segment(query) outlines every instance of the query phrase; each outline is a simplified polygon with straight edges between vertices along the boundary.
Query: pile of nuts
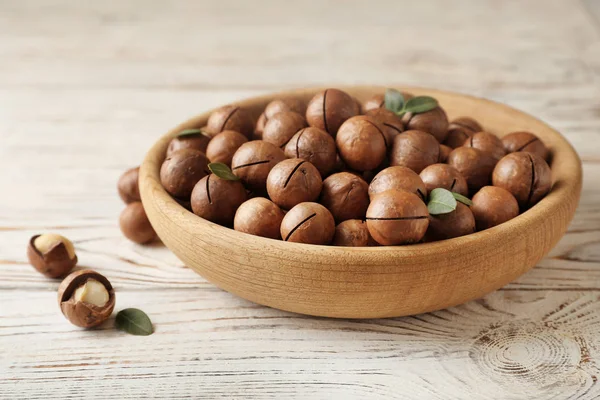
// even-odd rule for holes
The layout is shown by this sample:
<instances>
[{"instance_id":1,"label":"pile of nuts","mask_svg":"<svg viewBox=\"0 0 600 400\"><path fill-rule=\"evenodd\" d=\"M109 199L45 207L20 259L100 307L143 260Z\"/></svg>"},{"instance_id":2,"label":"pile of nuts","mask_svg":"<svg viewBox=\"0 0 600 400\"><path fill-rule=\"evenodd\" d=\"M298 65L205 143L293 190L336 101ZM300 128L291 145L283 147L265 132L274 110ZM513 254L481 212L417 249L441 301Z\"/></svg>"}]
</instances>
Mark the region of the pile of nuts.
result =
<instances>
[{"instance_id":1,"label":"pile of nuts","mask_svg":"<svg viewBox=\"0 0 600 400\"><path fill-rule=\"evenodd\" d=\"M449 121L444 110L430 97L417 97L391 89L361 103L343 90L327 89L317 94L306 104L295 98L280 98L269 103L255 124L252 114L241 106L229 105L214 110L204 127L184 131L170 142L160 173L161 182L166 191L182 205L206 220L250 234L297 243L345 246L397 245L453 238L489 228L510 220L539 202L551 189L551 171L548 164L549 150L535 134L528 132L512 132L500 138L487 131L471 117L462 117ZM119 187L122 198L129 204L121 218L121 228L127 237L139 243L153 239L155 234L143 213L136 184L137 172L131 170L122 177ZM446 212L432 212L433 193L443 189L450 192L459 200Z\"/></svg>"}]
</instances>

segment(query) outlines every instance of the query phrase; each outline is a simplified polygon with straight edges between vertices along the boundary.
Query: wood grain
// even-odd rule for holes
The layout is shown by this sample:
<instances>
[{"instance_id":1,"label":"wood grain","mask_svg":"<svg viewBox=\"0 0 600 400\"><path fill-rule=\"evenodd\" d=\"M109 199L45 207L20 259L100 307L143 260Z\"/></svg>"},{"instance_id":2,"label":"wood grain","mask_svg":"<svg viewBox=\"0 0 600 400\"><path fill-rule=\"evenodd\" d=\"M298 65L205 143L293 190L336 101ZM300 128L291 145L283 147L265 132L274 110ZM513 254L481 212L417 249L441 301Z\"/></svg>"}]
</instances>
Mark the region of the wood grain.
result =
<instances>
[{"instance_id":1,"label":"wood grain","mask_svg":"<svg viewBox=\"0 0 600 400\"><path fill-rule=\"evenodd\" d=\"M295 398L468 399L598 399L598 296L600 292L600 140L600 33L581 2L569 0L524 1L460 0L449 7L445 1L324 2L313 0L288 6L274 1L243 3L231 0L150 2L141 0L95 2L0 0L0 245L0 399L119 398ZM584 180L581 202L570 229L546 259L516 281L478 301L444 311L413 317L384 320L353 321L310 318L257 306L214 288L160 246L141 247L128 243L118 232L117 218L122 206L114 189L120 172L138 163L152 143L177 122L226 102L286 88L332 84L409 84L457 91L499 101L534 115L564 134L583 159ZM111 330L111 321L99 332L83 332L65 322L55 304L56 282L46 280L26 264L25 245L32 233L59 231L75 241L82 266L92 267L110 278L117 290L117 309L134 306L150 313L158 332L142 341Z\"/></svg>"}]
</instances>

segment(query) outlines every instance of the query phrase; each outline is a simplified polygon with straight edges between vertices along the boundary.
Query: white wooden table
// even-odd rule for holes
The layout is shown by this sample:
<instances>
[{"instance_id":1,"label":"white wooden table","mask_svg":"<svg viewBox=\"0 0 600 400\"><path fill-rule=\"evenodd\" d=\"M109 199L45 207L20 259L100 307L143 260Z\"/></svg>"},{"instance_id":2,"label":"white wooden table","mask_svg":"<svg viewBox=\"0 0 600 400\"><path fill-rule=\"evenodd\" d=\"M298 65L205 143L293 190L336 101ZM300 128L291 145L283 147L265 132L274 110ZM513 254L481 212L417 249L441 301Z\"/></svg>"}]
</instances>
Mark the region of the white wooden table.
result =
<instances>
[{"instance_id":1,"label":"white wooden table","mask_svg":"<svg viewBox=\"0 0 600 400\"><path fill-rule=\"evenodd\" d=\"M0 0L0 399L132 398L208 398L551 399L594 399L599 397L600 327L600 63L600 7L599 0L481 1L279 1L136 1ZM200 111L241 98L284 88L336 84L412 84L454 90L505 102L551 123L574 144L584 161L584 188L579 210L566 236L538 266L512 284L477 301L443 311L403 318L359 321L312 318L258 306L217 289L187 268L159 244L144 248L126 241L120 233L116 221L123 206L116 193L115 183L122 170L139 163L148 147L169 128ZM136 306L149 313L157 331L152 337L133 337L114 330L112 320L97 331L78 330L64 320L55 301L58 282L45 279L29 266L24 253L29 236L44 231L57 231L74 240L81 264L105 274L117 289L117 309Z\"/></svg>"}]
</instances>

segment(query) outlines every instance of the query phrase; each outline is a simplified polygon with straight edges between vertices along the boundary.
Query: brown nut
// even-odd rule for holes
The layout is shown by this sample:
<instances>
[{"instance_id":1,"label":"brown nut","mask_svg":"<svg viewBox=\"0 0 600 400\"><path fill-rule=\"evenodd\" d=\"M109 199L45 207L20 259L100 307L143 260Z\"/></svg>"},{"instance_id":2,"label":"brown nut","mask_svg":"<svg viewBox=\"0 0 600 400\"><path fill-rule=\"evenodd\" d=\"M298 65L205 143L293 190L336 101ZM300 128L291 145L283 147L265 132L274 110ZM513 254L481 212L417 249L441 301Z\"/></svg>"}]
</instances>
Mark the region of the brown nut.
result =
<instances>
[{"instance_id":1,"label":"brown nut","mask_svg":"<svg viewBox=\"0 0 600 400\"><path fill-rule=\"evenodd\" d=\"M488 154L482 152L478 149L469 147L460 147L453 150L448 157L448 164L456 169L466 180L470 193L474 193L484 186L488 185L491 179L491 175L497 160Z\"/></svg>"},{"instance_id":2,"label":"brown nut","mask_svg":"<svg viewBox=\"0 0 600 400\"><path fill-rule=\"evenodd\" d=\"M129 204L122 212L119 219L120 228L125 237L134 242L140 244L148 243L156 239L157 236L146 214L141 202L135 202Z\"/></svg>"},{"instance_id":3,"label":"brown nut","mask_svg":"<svg viewBox=\"0 0 600 400\"><path fill-rule=\"evenodd\" d=\"M255 197L244 202L238 209L235 215L234 222L234 230L258 236L275 239L281 239L280 230L281 223L285 214L274 202L262 197Z\"/></svg>"},{"instance_id":4,"label":"brown nut","mask_svg":"<svg viewBox=\"0 0 600 400\"><path fill-rule=\"evenodd\" d=\"M376 108L364 113L368 116L372 118L381 125L383 133L384 133L388 147L391 146L395 137L400 134L404 131L404 127L400 117L391 111L384 108Z\"/></svg>"},{"instance_id":5,"label":"brown nut","mask_svg":"<svg viewBox=\"0 0 600 400\"><path fill-rule=\"evenodd\" d=\"M240 146L248 141L247 137L240 133L233 131L223 131L215 136L210 142L206 150L206 155L210 161L214 163L219 162L230 166L234 154Z\"/></svg>"},{"instance_id":6,"label":"brown nut","mask_svg":"<svg viewBox=\"0 0 600 400\"><path fill-rule=\"evenodd\" d=\"M270 143L262 141L252 141L242 144L234 154L231 165L233 173L239 177L247 189L260 194L266 193L266 182L269 173L274 166L286 158L282 150L278 147Z\"/></svg>"},{"instance_id":7,"label":"brown nut","mask_svg":"<svg viewBox=\"0 0 600 400\"><path fill-rule=\"evenodd\" d=\"M438 141L430 134L420 131L411 130L403 133L395 137L390 153L391 166L404 166L411 169L419 174L425 167L438 162L439 158L440 148Z\"/></svg>"},{"instance_id":8,"label":"brown nut","mask_svg":"<svg viewBox=\"0 0 600 400\"><path fill-rule=\"evenodd\" d=\"M86 328L91 328L99 325L108 319L114 310L115 302L115 293L113 288L109 281L102 275L92 270L87 269L73 272L63 280L58 289L58 302L63 315L73 324L79 327Z\"/></svg>"},{"instance_id":9,"label":"brown nut","mask_svg":"<svg viewBox=\"0 0 600 400\"><path fill-rule=\"evenodd\" d=\"M371 118L366 116L355 116L345 121L339 129L336 138L336 144L340 156L348 167L354 170L361 171L367 171L377 168L382 162L386 156L387 146L386 139L381 126Z\"/></svg>"},{"instance_id":10,"label":"brown nut","mask_svg":"<svg viewBox=\"0 0 600 400\"><path fill-rule=\"evenodd\" d=\"M194 188L191 195L191 203L192 211L197 215L205 219L218 224L226 226L232 226L235 214L239 206L248 199L247 193L241 181L235 181L222 179L215 175L211 174L201 179Z\"/></svg>"},{"instance_id":11,"label":"brown nut","mask_svg":"<svg viewBox=\"0 0 600 400\"><path fill-rule=\"evenodd\" d=\"M337 158L338 156L335 141L331 136L324 131L313 127L308 127L296 133L287 144L284 150L285 155L289 158L300 158L311 162L319 171L322 177L326 177L330 173L336 168Z\"/></svg>"},{"instance_id":12,"label":"brown nut","mask_svg":"<svg viewBox=\"0 0 600 400\"><path fill-rule=\"evenodd\" d=\"M366 100L362 105L362 113L367 115L370 110L381 108L385 108L385 94L382 93L374 95ZM411 94L406 92L401 92L403 96L405 101L407 101L415 96Z\"/></svg>"},{"instance_id":13,"label":"brown nut","mask_svg":"<svg viewBox=\"0 0 600 400\"><path fill-rule=\"evenodd\" d=\"M441 144L443 145L440 145L439 159L438 162L441 163L446 163L449 155L453 149L448 146Z\"/></svg>"},{"instance_id":14,"label":"brown nut","mask_svg":"<svg viewBox=\"0 0 600 400\"><path fill-rule=\"evenodd\" d=\"M208 160L205 154L197 150L191 149L183 149L173 153L165 159L160 170L160 176L161 182L166 191L175 197L184 198L189 198L196 183L202 178L208 174Z\"/></svg>"},{"instance_id":15,"label":"brown nut","mask_svg":"<svg viewBox=\"0 0 600 400\"><path fill-rule=\"evenodd\" d=\"M307 124L303 116L295 112L289 111L281 112L274 115L269 119L264 128L262 136L262 140L273 144L280 148L284 147L295 134L307 126Z\"/></svg>"},{"instance_id":16,"label":"brown nut","mask_svg":"<svg viewBox=\"0 0 600 400\"><path fill-rule=\"evenodd\" d=\"M453 167L447 164L437 163L439 164L432 164L421 171L420 177L425 185L427 192L431 192L434 188L443 188L460 194L467 197L469 193L467 183L464 177Z\"/></svg>"},{"instance_id":17,"label":"brown nut","mask_svg":"<svg viewBox=\"0 0 600 400\"><path fill-rule=\"evenodd\" d=\"M500 160L493 171L493 185L508 190L516 199L522 209L526 209L534 205L538 202L550 191L552 184L551 170L547 163L539 156L535 154L526 152L518 152L514 153L510 153Z\"/></svg>"},{"instance_id":18,"label":"brown nut","mask_svg":"<svg viewBox=\"0 0 600 400\"><path fill-rule=\"evenodd\" d=\"M306 120L310 126L318 128L323 130L335 137L338 130L343 122L359 113L355 100L349 94L337 89L328 89L316 94L309 102L306 112Z\"/></svg>"},{"instance_id":19,"label":"brown nut","mask_svg":"<svg viewBox=\"0 0 600 400\"><path fill-rule=\"evenodd\" d=\"M517 201L512 194L503 188L492 186L486 186L482 188L473 196L471 210L475 218L477 230L479 231L487 229L505 222L519 215L519 207Z\"/></svg>"},{"instance_id":20,"label":"brown nut","mask_svg":"<svg viewBox=\"0 0 600 400\"><path fill-rule=\"evenodd\" d=\"M376 243L371 236L367 227L366 222L356 219L350 219L342 222L336 226L332 244L335 246L342 246L357 247L372 246L376 245Z\"/></svg>"},{"instance_id":21,"label":"brown nut","mask_svg":"<svg viewBox=\"0 0 600 400\"><path fill-rule=\"evenodd\" d=\"M284 98L276 99L270 102L265 108L264 113L267 120L271 118L278 113L283 112L289 112L289 111L304 115L306 111L306 104L301 100L297 98L291 97L286 97Z\"/></svg>"},{"instance_id":22,"label":"brown nut","mask_svg":"<svg viewBox=\"0 0 600 400\"><path fill-rule=\"evenodd\" d=\"M520 152L529 152L538 155L546 161L549 159L549 151L545 144L535 135L533 133L522 131L514 132L507 135L502 138L502 142L507 153Z\"/></svg>"},{"instance_id":23,"label":"brown nut","mask_svg":"<svg viewBox=\"0 0 600 400\"><path fill-rule=\"evenodd\" d=\"M198 133L194 134L186 134L173 138L170 142L166 152L167 157L176 151L183 149L194 149L206 153L208 145L212 138L206 134Z\"/></svg>"},{"instance_id":24,"label":"brown nut","mask_svg":"<svg viewBox=\"0 0 600 400\"><path fill-rule=\"evenodd\" d=\"M487 154L491 155L494 159L499 160L506 154L502 141L496 136L490 133L486 132L479 132L474 134L469 138L465 141L464 146L469 147L476 148Z\"/></svg>"},{"instance_id":25,"label":"brown nut","mask_svg":"<svg viewBox=\"0 0 600 400\"><path fill-rule=\"evenodd\" d=\"M126 204L137 201L141 201L138 182L139 178L139 167L135 167L128 170L123 173L119 178L117 186L119 195L122 200Z\"/></svg>"},{"instance_id":26,"label":"brown nut","mask_svg":"<svg viewBox=\"0 0 600 400\"><path fill-rule=\"evenodd\" d=\"M334 219L330 212L323 206L317 203L305 202L294 206L284 217L280 228L281 236L284 241L309 244L324 245L328 244L332 241L335 231L335 224Z\"/></svg>"},{"instance_id":27,"label":"brown nut","mask_svg":"<svg viewBox=\"0 0 600 400\"><path fill-rule=\"evenodd\" d=\"M445 112L440 106L434 109L420 114L408 113L404 114L402 120L406 130L415 130L429 133L434 136L439 143L443 143L447 136L448 130L448 120Z\"/></svg>"},{"instance_id":28,"label":"brown nut","mask_svg":"<svg viewBox=\"0 0 600 400\"><path fill-rule=\"evenodd\" d=\"M207 132L213 137L219 133L229 129L240 133L244 135L249 139L252 137L255 125L252 116L249 111L241 107L233 105L227 105L219 108L212 112L208 120L206 128Z\"/></svg>"},{"instance_id":29,"label":"brown nut","mask_svg":"<svg viewBox=\"0 0 600 400\"><path fill-rule=\"evenodd\" d=\"M362 178L357 175L347 172L342 172L331 175L323 181L323 187L321 192L320 203L326 207L332 214L337 223L350 219L364 219L369 204L368 185Z\"/></svg>"},{"instance_id":30,"label":"brown nut","mask_svg":"<svg viewBox=\"0 0 600 400\"><path fill-rule=\"evenodd\" d=\"M262 136L267 120L268 120L264 112L262 113L261 113L257 121L255 126L253 135L252 140L262 140Z\"/></svg>"},{"instance_id":31,"label":"brown nut","mask_svg":"<svg viewBox=\"0 0 600 400\"><path fill-rule=\"evenodd\" d=\"M454 238L474 233L476 229L473 213L465 204L458 202L455 210L449 213L436 215L430 215L429 220L429 225L424 240L429 242Z\"/></svg>"},{"instance_id":32,"label":"brown nut","mask_svg":"<svg viewBox=\"0 0 600 400\"><path fill-rule=\"evenodd\" d=\"M318 198L322 188L322 179L320 174L316 167L309 162L298 158L294 158L285 160L277 164L270 172L267 179L267 191L272 201L283 209L288 210L300 203L316 201Z\"/></svg>"},{"instance_id":33,"label":"brown nut","mask_svg":"<svg viewBox=\"0 0 600 400\"><path fill-rule=\"evenodd\" d=\"M450 122L448 129L448 135L443 143L451 148L455 148L463 146L466 140L474 134L483 130L483 129L479 123L470 117L459 117Z\"/></svg>"},{"instance_id":34,"label":"brown nut","mask_svg":"<svg viewBox=\"0 0 600 400\"><path fill-rule=\"evenodd\" d=\"M424 237L429 223L428 218L429 216L426 204L416 194L401 190L392 189L379 194L373 198L368 208L366 215L367 226L371 235L376 242L382 245L396 245L413 243L418 242Z\"/></svg>"},{"instance_id":35,"label":"brown nut","mask_svg":"<svg viewBox=\"0 0 600 400\"><path fill-rule=\"evenodd\" d=\"M27 254L30 264L46 277L53 278L59 278L68 274L76 265L78 260L72 242L63 236L56 234L43 234L31 236L27 250Z\"/></svg>"},{"instance_id":36,"label":"brown nut","mask_svg":"<svg viewBox=\"0 0 600 400\"><path fill-rule=\"evenodd\" d=\"M420 176L412 170L406 167L400 166L393 166L385 169L378 173L372 180L369 186L368 192L371 200L378 194L391 189L402 189L418 195L423 201L426 201L428 191Z\"/></svg>"}]
</instances>

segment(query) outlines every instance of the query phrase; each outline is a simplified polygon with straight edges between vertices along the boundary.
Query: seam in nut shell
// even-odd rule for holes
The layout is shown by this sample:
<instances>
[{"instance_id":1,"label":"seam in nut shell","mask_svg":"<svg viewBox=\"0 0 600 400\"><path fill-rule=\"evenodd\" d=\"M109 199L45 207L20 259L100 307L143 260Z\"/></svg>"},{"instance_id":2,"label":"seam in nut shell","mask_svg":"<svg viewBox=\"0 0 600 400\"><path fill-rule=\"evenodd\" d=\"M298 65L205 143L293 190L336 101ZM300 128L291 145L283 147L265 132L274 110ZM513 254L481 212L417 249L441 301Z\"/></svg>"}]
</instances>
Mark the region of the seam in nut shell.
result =
<instances>
[{"instance_id":1,"label":"seam in nut shell","mask_svg":"<svg viewBox=\"0 0 600 400\"><path fill-rule=\"evenodd\" d=\"M389 128L393 129L399 133L403 133L403 131L399 129L395 126L391 124L385 123L383 123L383 125Z\"/></svg>"},{"instance_id":2,"label":"seam in nut shell","mask_svg":"<svg viewBox=\"0 0 600 400\"><path fill-rule=\"evenodd\" d=\"M250 163L240 165L233 168L233 170L237 170L238 169L252 166L262 164L268 163L272 160L265 160L261 161L258 161Z\"/></svg>"},{"instance_id":3,"label":"seam in nut shell","mask_svg":"<svg viewBox=\"0 0 600 400\"><path fill-rule=\"evenodd\" d=\"M366 121L374 127L375 127L382 137L384 142L385 147L387 148L388 146L388 144L385 136L381 130L376 124L371 121L367 119Z\"/></svg>"},{"instance_id":4,"label":"seam in nut shell","mask_svg":"<svg viewBox=\"0 0 600 400\"><path fill-rule=\"evenodd\" d=\"M389 217L373 218L367 217L366 220L377 220L386 221L405 220L411 220L426 219L429 217L427 216L417 216L413 217Z\"/></svg>"},{"instance_id":5,"label":"seam in nut shell","mask_svg":"<svg viewBox=\"0 0 600 400\"><path fill-rule=\"evenodd\" d=\"M302 128L299 135L298 135L296 143L296 158L300 158L299 151L299 143L300 139L304 133L304 132L306 128Z\"/></svg>"},{"instance_id":6,"label":"seam in nut shell","mask_svg":"<svg viewBox=\"0 0 600 400\"><path fill-rule=\"evenodd\" d=\"M210 176L212 175L208 175L207 178L206 182L206 186L207 198L208 198L209 204L213 204L212 203L210 192L209 185Z\"/></svg>"},{"instance_id":7,"label":"seam in nut shell","mask_svg":"<svg viewBox=\"0 0 600 400\"><path fill-rule=\"evenodd\" d=\"M419 189L417 189L417 193L421 198L424 202L425 200L425 196L421 190Z\"/></svg>"},{"instance_id":8,"label":"seam in nut shell","mask_svg":"<svg viewBox=\"0 0 600 400\"><path fill-rule=\"evenodd\" d=\"M524 151L523 150L524 148L538 140L539 140L538 138L534 138L532 139L524 144L524 145L517 149L516 152Z\"/></svg>"},{"instance_id":9,"label":"seam in nut shell","mask_svg":"<svg viewBox=\"0 0 600 400\"><path fill-rule=\"evenodd\" d=\"M222 132L224 128L229 120L233 115L233 114L239 110L239 107L235 107L229 114L225 119L220 128L219 132Z\"/></svg>"},{"instance_id":10,"label":"seam in nut shell","mask_svg":"<svg viewBox=\"0 0 600 400\"><path fill-rule=\"evenodd\" d=\"M454 180L453 178L453 181L449 190L452 191L457 181L456 177Z\"/></svg>"},{"instance_id":11,"label":"seam in nut shell","mask_svg":"<svg viewBox=\"0 0 600 400\"><path fill-rule=\"evenodd\" d=\"M288 240L297 229L305 223L316 216L318 214L314 213L313 214L303 220L290 231L284 240L284 241L288 241Z\"/></svg>"},{"instance_id":12,"label":"seam in nut shell","mask_svg":"<svg viewBox=\"0 0 600 400\"><path fill-rule=\"evenodd\" d=\"M307 161L303 160L299 163L298 163L290 173L287 179L284 184L284 188L286 188L291 179L294 174L300 167L300 166L306 162Z\"/></svg>"},{"instance_id":13,"label":"seam in nut shell","mask_svg":"<svg viewBox=\"0 0 600 400\"><path fill-rule=\"evenodd\" d=\"M323 117L324 127L327 132L327 133L331 133L329 130L327 123L326 112L326 103L327 93L329 89L327 89L324 91L323 98L323 102L322 111Z\"/></svg>"},{"instance_id":14,"label":"seam in nut shell","mask_svg":"<svg viewBox=\"0 0 600 400\"><path fill-rule=\"evenodd\" d=\"M530 205L534 190L535 178L535 167L533 159L530 154L528 154L529 160L530 158L531 168L531 180L529 193L526 206L527 205L528 207Z\"/></svg>"}]
</instances>

